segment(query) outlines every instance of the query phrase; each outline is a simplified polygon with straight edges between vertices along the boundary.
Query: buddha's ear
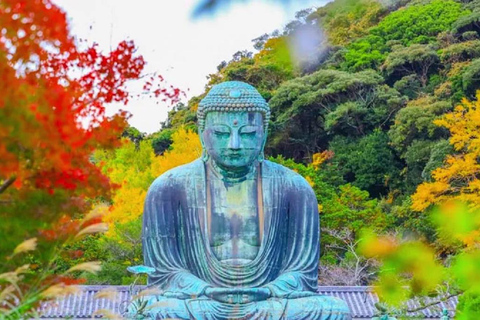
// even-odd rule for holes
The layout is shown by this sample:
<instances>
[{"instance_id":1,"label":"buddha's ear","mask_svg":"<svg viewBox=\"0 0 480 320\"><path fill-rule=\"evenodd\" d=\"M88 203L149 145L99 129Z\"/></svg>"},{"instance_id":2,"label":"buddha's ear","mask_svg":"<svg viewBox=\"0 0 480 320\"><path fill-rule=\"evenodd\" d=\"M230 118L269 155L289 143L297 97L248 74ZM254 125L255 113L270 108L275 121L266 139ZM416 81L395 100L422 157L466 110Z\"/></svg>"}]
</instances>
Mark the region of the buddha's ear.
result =
<instances>
[{"instance_id":1,"label":"buddha's ear","mask_svg":"<svg viewBox=\"0 0 480 320\"><path fill-rule=\"evenodd\" d=\"M198 133L202 148L202 152L201 159L205 162L208 160L209 156L207 151L206 150L203 135L204 129L202 129L199 125L198 132Z\"/></svg>"},{"instance_id":2,"label":"buddha's ear","mask_svg":"<svg viewBox=\"0 0 480 320\"><path fill-rule=\"evenodd\" d=\"M266 129L264 125L264 136L263 139L260 153L258 157L258 161L261 162L264 160L264 150L266 145L267 137L267 133L268 129L267 127Z\"/></svg>"},{"instance_id":3,"label":"buddha's ear","mask_svg":"<svg viewBox=\"0 0 480 320\"><path fill-rule=\"evenodd\" d=\"M198 129L198 133L202 148L205 149L205 146L203 136L204 129L202 129L199 125Z\"/></svg>"}]
</instances>

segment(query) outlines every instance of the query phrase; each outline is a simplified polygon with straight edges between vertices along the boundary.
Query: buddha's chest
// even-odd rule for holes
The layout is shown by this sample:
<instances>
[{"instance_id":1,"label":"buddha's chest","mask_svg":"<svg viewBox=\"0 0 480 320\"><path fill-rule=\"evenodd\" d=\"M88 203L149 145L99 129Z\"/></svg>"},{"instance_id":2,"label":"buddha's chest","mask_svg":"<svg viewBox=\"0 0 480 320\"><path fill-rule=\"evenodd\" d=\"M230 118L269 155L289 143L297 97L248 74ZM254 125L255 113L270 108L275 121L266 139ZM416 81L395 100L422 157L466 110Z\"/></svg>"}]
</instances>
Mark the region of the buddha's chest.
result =
<instances>
[{"instance_id":1,"label":"buddha's chest","mask_svg":"<svg viewBox=\"0 0 480 320\"><path fill-rule=\"evenodd\" d=\"M260 248L259 225L257 182L253 179L233 184L226 184L220 180L216 180L210 181L211 195L212 193L210 228L210 246L217 259L228 263L237 264L241 264L253 260L256 256Z\"/></svg>"}]
</instances>

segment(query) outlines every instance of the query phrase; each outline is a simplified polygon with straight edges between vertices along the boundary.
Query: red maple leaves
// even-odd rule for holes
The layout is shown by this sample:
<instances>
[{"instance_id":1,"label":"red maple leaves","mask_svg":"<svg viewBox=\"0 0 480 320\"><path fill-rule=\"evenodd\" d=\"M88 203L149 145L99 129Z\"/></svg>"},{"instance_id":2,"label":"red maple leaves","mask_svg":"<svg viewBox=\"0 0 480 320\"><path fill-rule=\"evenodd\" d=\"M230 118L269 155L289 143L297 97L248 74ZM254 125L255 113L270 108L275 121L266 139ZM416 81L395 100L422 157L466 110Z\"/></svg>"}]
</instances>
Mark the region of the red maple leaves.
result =
<instances>
[{"instance_id":1,"label":"red maple leaves","mask_svg":"<svg viewBox=\"0 0 480 320\"><path fill-rule=\"evenodd\" d=\"M114 148L119 145L121 135L127 124L128 112L120 111L111 117L106 115L106 106L111 103L126 105L132 97L127 83L141 80L144 91L162 101L177 102L182 93L179 89L165 86L162 76L144 76L145 61L138 52L133 41L121 41L111 52L102 52L96 44L88 46L70 35L66 14L49 0L0 0L0 218L12 223L3 226L5 232L16 231L23 221L29 221L25 225L25 236L21 239L10 238L11 246L29 236L36 236L31 230L43 229L45 238L58 237L52 233L68 229L65 224L51 224L66 215L71 216L89 209L88 199L108 200L113 185L93 162L91 157L94 150ZM0 259L4 249L0 244Z\"/></svg>"},{"instance_id":2,"label":"red maple leaves","mask_svg":"<svg viewBox=\"0 0 480 320\"><path fill-rule=\"evenodd\" d=\"M89 234L102 230L99 216L85 221L81 219L95 201L108 201L113 185L91 158L95 149L112 149L120 144L120 137L127 124L128 112L121 111L112 116L106 116L106 106L111 103L126 105L131 97L127 84L131 81L145 81L143 57L136 52L135 44L131 41L122 41L110 52L102 52L96 44L85 46L82 42L78 42L70 35L65 13L49 0L0 0L0 233L3 237L0 243L0 260L9 262L0 266L0 273L9 271L25 257L18 255L11 259L14 248L25 239L38 238L38 248L28 252L27 260L34 263L25 266L36 272L26 273L21 289L26 292L39 290L38 283L46 288L58 284L77 284L85 281L66 274L59 276L58 251L62 252L63 261L83 259L81 247L69 250L69 244L85 234ZM181 91L172 87L166 89L162 77L149 77L149 84L144 83L144 89L160 100L174 102L178 101ZM14 303L22 303L25 311L36 308L40 300L19 301Z\"/></svg>"},{"instance_id":3,"label":"red maple leaves","mask_svg":"<svg viewBox=\"0 0 480 320\"><path fill-rule=\"evenodd\" d=\"M65 13L48 0L2 0L0 8L0 101L0 180L15 179L14 187L27 193L30 188L42 188L52 193L58 188L90 197L102 195L110 188L109 182L89 159L94 148L108 148L117 146L119 136L125 127L128 113L124 111L108 118L105 113L106 104L113 102L127 104L130 96L126 86L128 81L140 79L145 63L143 57L137 54L134 41L122 41L109 53L102 53L96 44L81 50L69 33ZM149 91L162 100L177 101L182 91L172 87L168 89L153 84L153 76L143 89ZM164 78L158 77L157 81L162 82Z\"/></svg>"}]
</instances>

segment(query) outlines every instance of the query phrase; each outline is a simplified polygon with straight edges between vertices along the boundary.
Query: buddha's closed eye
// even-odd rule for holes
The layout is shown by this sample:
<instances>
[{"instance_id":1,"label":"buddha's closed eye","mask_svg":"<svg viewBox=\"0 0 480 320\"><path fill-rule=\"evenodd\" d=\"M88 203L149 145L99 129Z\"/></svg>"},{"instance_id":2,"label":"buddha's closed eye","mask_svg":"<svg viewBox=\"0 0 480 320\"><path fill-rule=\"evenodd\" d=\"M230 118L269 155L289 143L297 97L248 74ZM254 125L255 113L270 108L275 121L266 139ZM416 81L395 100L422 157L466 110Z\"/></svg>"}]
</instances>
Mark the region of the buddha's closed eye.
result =
<instances>
[{"instance_id":1,"label":"buddha's closed eye","mask_svg":"<svg viewBox=\"0 0 480 320\"><path fill-rule=\"evenodd\" d=\"M212 129L213 133L218 136L229 136L230 134L230 129L228 127L224 126L214 126Z\"/></svg>"},{"instance_id":2,"label":"buddha's closed eye","mask_svg":"<svg viewBox=\"0 0 480 320\"><path fill-rule=\"evenodd\" d=\"M214 131L214 133L216 136L223 137L228 137L230 134L230 132L218 131Z\"/></svg>"},{"instance_id":3,"label":"buddha's closed eye","mask_svg":"<svg viewBox=\"0 0 480 320\"><path fill-rule=\"evenodd\" d=\"M240 134L245 135L255 135L257 132L257 127L253 126L245 126L240 129Z\"/></svg>"}]
</instances>

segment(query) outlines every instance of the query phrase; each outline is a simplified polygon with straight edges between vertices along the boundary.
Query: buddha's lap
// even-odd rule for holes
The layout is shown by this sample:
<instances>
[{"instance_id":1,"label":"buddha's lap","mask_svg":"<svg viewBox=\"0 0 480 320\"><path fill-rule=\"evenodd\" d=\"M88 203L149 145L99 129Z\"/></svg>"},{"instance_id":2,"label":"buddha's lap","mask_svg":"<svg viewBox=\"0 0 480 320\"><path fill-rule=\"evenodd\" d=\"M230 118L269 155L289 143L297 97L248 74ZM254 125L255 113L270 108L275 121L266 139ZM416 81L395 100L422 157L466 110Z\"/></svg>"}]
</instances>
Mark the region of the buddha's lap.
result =
<instances>
[{"instance_id":1,"label":"buddha's lap","mask_svg":"<svg viewBox=\"0 0 480 320\"><path fill-rule=\"evenodd\" d=\"M334 297L318 295L293 299L289 299L271 298L267 300L243 304L226 304L204 297L193 299L182 300L178 299L161 297L152 297L148 304L153 307L148 309L147 314L153 319L183 319L187 320L192 318L201 320L238 319L260 319L315 320L346 320L350 319L350 313L348 307L344 301Z\"/></svg>"}]
</instances>

